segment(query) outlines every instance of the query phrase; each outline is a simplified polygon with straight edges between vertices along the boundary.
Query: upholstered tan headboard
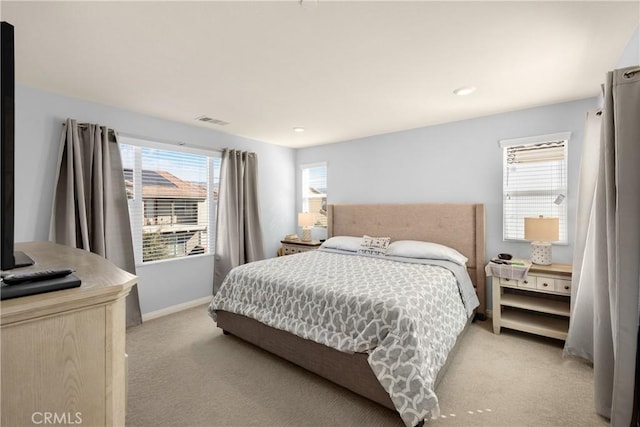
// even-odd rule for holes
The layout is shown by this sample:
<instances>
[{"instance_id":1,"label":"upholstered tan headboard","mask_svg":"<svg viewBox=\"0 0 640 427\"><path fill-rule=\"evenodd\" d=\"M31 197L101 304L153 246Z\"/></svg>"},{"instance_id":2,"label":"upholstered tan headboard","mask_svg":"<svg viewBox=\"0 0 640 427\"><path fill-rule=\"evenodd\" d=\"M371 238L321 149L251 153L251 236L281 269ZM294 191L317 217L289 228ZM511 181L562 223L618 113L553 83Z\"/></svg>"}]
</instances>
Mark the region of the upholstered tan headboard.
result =
<instances>
[{"instance_id":1,"label":"upholstered tan headboard","mask_svg":"<svg viewBox=\"0 0 640 427\"><path fill-rule=\"evenodd\" d=\"M356 236L368 235L389 237L393 240L416 240L433 242L449 246L457 250L469 259L467 267L480 301L478 313L484 316L486 307L486 281L484 267L485 261L485 213L483 204L336 204L328 206L328 237L341 235Z\"/></svg>"}]
</instances>

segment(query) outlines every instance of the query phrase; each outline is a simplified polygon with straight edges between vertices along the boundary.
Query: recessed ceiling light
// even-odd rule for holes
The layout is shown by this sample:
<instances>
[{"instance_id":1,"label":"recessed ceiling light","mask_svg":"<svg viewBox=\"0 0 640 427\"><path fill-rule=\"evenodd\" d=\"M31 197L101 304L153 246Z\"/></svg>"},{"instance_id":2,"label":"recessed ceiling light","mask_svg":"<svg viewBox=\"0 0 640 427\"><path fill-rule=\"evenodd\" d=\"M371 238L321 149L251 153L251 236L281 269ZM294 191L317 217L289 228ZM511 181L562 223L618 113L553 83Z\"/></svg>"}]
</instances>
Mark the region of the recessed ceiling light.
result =
<instances>
[{"instance_id":1,"label":"recessed ceiling light","mask_svg":"<svg viewBox=\"0 0 640 427\"><path fill-rule=\"evenodd\" d=\"M452 92L456 95L460 96L464 96L469 95L476 91L476 87L472 86L465 86L456 89Z\"/></svg>"},{"instance_id":2,"label":"recessed ceiling light","mask_svg":"<svg viewBox=\"0 0 640 427\"><path fill-rule=\"evenodd\" d=\"M299 132L297 133L303 132L306 130L302 127L294 127L293 130L295 132Z\"/></svg>"}]
</instances>

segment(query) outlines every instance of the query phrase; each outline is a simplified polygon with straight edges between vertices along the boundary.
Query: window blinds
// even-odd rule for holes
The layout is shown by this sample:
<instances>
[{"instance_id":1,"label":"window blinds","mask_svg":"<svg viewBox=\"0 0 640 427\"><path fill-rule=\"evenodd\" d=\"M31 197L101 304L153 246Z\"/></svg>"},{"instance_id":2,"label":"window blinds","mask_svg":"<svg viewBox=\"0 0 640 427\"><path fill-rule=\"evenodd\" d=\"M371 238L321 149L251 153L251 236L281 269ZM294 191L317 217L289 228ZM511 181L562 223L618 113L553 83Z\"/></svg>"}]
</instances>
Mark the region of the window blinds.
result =
<instances>
[{"instance_id":1,"label":"window blinds","mask_svg":"<svg viewBox=\"0 0 640 427\"><path fill-rule=\"evenodd\" d=\"M524 240L524 218L542 216L559 218L559 243L567 243L567 205L566 201L567 189L567 149L568 137L562 139L522 144L503 144L504 159L503 164L503 240Z\"/></svg>"},{"instance_id":2,"label":"window blinds","mask_svg":"<svg viewBox=\"0 0 640 427\"><path fill-rule=\"evenodd\" d=\"M200 154L124 144L120 144L121 148L126 188L129 201L129 208L134 246L137 262L146 262L206 253L211 253L212 232L215 228L215 204L217 200L220 158Z\"/></svg>"},{"instance_id":3,"label":"window blinds","mask_svg":"<svg viewBox=\"0 0 640 427\"><path fill-rule=\"evenodd\" d=\"M326 205L327 189L327 168L326 163L318 163L320 164L306 165L302 166L302 211L315 214L315 222L314 226L319 227L327 227L327 209Z\"/></svg>"}]
</instances>

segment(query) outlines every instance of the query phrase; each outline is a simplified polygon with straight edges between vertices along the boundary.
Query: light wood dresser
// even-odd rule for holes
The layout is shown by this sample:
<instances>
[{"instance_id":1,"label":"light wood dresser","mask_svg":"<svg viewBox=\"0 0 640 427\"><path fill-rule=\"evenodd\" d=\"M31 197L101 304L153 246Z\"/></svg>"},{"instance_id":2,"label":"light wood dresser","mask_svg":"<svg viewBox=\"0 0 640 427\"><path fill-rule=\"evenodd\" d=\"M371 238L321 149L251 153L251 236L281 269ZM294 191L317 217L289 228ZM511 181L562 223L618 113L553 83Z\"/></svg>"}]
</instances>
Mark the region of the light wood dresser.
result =
<instances>
[{"instance_id":1,"label":"light wood dresser","mask_svg":"<svg viewBox=\"0 0 640 427\"><path fill-rule=\"evenodd\" d=\"M36 424L73 424L89 426L123 426L125 422L125 393L126 383L125 360L125 298L137 280L136 276L118 268L106 259L86 251L46 242L32 242L15 245L37 263L33 266L16 270L22 272L69 267L75 269L75 275L82 280L82 287L1 301L0 306L1 386L1 407L0 426L32 426Z\"/></svg>"}]
</instances>

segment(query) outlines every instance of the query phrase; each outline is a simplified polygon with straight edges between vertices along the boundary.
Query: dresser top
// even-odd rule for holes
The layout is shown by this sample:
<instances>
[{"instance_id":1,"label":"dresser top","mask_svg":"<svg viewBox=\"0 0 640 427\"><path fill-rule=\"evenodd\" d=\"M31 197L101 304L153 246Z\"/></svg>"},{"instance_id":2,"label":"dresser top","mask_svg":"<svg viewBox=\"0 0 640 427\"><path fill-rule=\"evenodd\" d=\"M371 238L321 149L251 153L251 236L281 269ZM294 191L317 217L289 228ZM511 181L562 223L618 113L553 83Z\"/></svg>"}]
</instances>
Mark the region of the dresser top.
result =
<instances>
[{"instance_id":1,"label":"dresser top","mask_svg":"<svg viewBox=\"0 0 640 427\"><path fill-rule=\"evenodd\" d=\"M61 245L51 242L30 242L16 244L16 249L23 252L35 261L34 265L14 270L19 273L52 269L71 268L75 270L74 275L82 280L81 287L4 300L0 302L0 317L3 325L57 312L74 309L106 301L111 301L126 296L137 281L137 276L120 269L114 264L101 256L84 250Z\"/></svg>"}]
</instances>

